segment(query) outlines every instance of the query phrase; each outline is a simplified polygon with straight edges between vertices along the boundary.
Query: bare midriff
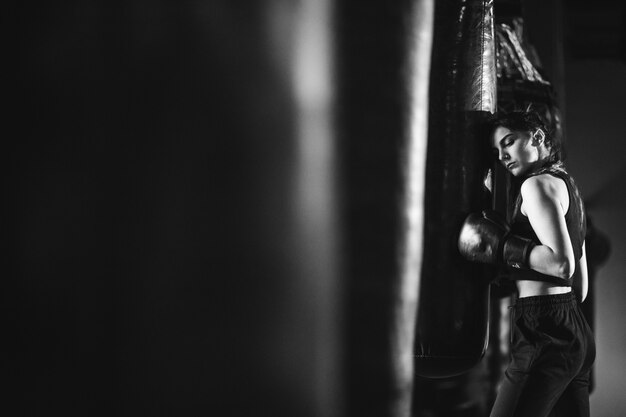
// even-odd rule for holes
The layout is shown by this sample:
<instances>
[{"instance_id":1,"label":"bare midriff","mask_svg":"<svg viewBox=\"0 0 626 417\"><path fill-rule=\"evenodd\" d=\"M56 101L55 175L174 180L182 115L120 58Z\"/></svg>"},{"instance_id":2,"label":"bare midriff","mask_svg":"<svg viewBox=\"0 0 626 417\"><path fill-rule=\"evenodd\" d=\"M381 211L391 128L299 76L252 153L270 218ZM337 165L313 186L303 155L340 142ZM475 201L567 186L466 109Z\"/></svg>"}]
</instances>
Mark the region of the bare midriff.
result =
<instances>
[{"instance_id":1,"label":"bare midriff","mask_svg":"<svg viewBox=\"0 0 626 417\"><path fill-rule=\"evenodd\" d=\"M521 280L516 282L517 287L518 291L518 297L521 298L534 296L549 295L562 294L571 292L571 287L567 286L560 286L550 283L546 282L525 280Z\"/></svg>"}]
</instances>

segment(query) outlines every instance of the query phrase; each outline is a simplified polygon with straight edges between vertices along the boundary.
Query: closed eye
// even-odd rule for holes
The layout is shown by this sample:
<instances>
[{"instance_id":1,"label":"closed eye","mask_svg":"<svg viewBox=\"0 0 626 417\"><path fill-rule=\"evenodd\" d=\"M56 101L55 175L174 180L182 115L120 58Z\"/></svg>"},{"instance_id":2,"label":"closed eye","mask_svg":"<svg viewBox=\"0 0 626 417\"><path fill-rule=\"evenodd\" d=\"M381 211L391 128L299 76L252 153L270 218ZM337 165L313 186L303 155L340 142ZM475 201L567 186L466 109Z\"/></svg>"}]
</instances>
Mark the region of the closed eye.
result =
<instances>
[{"instance_id":1,"label":"closed eye","mask_svg":"<svg viewBox=\"0 0 626 417\"><path fill-rule=\"evenodd\" d=\"M503 148L511 146L515 141L516 139L514 135L510 134L509 134L504 137L504 138L500 140L500 144Z\"/></svg>"}]
</instances>

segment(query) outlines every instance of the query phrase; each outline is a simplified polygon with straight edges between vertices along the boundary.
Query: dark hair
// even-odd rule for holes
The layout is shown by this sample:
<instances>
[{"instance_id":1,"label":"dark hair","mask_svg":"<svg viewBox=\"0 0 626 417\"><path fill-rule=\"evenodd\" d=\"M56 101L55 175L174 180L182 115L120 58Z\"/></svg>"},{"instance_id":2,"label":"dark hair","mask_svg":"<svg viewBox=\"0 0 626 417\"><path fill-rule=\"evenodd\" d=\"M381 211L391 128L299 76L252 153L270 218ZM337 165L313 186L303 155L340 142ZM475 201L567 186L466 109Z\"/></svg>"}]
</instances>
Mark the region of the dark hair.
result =
<instances>
[{"instance_id":1,"label":"dark hair","mask_svg":"<svg viewBox=\"0 0 626 417\"><path fill-rule=\"evenodd\" d=\"M549 162L557 162L562 160L562 148L560 140L556 140L553 130L547 128L548 125L538 113L532 112L515 111L507 113L497 113L490 119L489 138L493 134L497 127L503 127L517 131L525 131L533 134L537 129L541 129L545 135L544 141L550 152Z\"/></svg>"}]
</instances>

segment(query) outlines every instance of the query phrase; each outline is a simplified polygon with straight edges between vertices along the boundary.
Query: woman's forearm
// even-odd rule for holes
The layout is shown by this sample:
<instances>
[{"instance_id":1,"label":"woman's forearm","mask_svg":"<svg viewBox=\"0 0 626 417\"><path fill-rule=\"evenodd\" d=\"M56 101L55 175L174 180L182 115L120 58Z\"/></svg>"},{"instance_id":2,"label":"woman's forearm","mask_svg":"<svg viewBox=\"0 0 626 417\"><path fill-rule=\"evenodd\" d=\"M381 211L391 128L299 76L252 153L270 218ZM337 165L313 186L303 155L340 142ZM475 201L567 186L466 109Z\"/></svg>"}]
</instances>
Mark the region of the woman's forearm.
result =
<instances>
[{"instance_id":1,"label":"woman's forearm","mask_svg":"<svg viewBox=\"0 0 626 417\"><path fill-rule=\"evenodd\" d=\"M575 267L575 260L573 256L569 256L563 252L557 252L548 246L544 245L536 245L530 254L529 261L529 267L534 270L543 274L569 280L574 273Z\"/></svg>"}]
</instances>

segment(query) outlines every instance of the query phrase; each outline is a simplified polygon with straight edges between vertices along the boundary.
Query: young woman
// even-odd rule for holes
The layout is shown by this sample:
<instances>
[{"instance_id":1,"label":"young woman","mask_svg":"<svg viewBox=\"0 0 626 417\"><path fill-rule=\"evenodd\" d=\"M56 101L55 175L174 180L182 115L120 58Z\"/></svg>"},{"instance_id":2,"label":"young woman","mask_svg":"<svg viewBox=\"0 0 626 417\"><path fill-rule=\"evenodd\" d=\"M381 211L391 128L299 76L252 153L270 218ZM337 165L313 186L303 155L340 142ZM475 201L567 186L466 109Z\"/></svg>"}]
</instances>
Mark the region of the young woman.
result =
<instances>
[{"instance_id":1,"label":"young woman","mask_svg":"<svg viewBox=\"0 0 626 417\"><path fill-rule=\"evenodd\" d=\"M589 416L589 387L590 369L595 357L595 346L592 333L582 314L579 304L586 298L588 285L584 237L586 232L585 215L581 197L571 176L566 172L560 159L559 144L554 143L538 116L533 113L517 112L495 118L490 135L490 143L499 160L521 185L514 207L510 226L495 213L486 211L468 216L459 236L459 250L467 259L480 262L508 264L510 279L515 280L519 296L512 310L511 360L506 371L491 413L491 417Z\"/></svg>"}]
</instances>

